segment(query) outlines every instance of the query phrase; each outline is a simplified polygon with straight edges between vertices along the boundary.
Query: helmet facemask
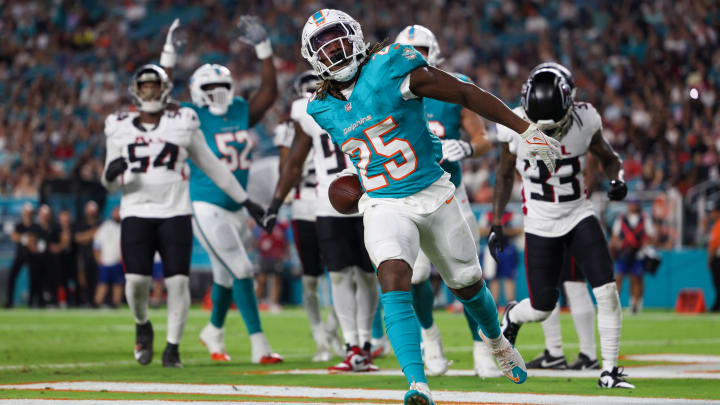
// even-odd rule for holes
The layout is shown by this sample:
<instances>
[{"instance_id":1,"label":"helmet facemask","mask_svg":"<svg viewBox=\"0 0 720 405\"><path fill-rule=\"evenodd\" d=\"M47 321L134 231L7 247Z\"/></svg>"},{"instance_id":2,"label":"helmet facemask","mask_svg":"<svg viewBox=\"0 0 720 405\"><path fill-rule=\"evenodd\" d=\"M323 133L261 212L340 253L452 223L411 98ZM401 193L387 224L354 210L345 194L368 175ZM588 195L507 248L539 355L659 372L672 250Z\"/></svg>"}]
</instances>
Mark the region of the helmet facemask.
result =
<instances>
[{"instance_id":1,"label":"helmet facemask","mask_svg":"<svg viewBox=\"0 0 720 405\"><path fill-rule=\"evenodd\" d=\"M211 114L216 115L224 115L232 102L231 86L227 83L212 83L201 86L201 90L205 95L207 100L206 103Z\"/></svg>"},{"instance_id":2,"label":"helmet facemask","mask_svg":"<svg viewBox=\"0 0 720 405\"><path fill-rule=\"evenodd\" d=\"M562 73L553 69L541 69L534 72L523 86L521 104L528 119L537 124L538 128L547 135L559 140L565 136L572 123L573 97L573 90Z\"/></svg>"},{"instance_id":3,"label":"helmet facemask","mask_svg":"<svg viewBox=\"0 0 720 405\"><path fill-rule=\"evenodd\" d=\"M229 70L225 66L213 64L205 64L198 68L191 77L190 82L190 92L191 98L194 104L200 107L208 107L209 112L214 115L219 116L225 115L233 101L234 91L234 86L232 76Z\"/></svg>"},{"instance_id":4,"label":"helmet facemask","mask_svg":"<svg viewBox=\"0 0 720 405\"><path fill-rule=\"evenodd\" d=\"M155 113L164 109L168 102L169 96L172 86L164 71L159 67L152 65L147 65L140 68L135 74L130 84L129 89L133 102L140 112ZM146 83L156 83L156 86L143 85Z\"/></svg>"},{"instance_id":5,"label":"helmet facemask","mask_svg":"<svg viewBox=\"0 0 720 405\"><path fill-rule=\"evenodd\" d=\"M362 34L358 34L354 28L347 22L341 21L324 27L312 34L307 42L303 45L302 53L322 79L343 82L353 79L365 55L366 46L363 41Z\"/></svg>"}]
</instances>

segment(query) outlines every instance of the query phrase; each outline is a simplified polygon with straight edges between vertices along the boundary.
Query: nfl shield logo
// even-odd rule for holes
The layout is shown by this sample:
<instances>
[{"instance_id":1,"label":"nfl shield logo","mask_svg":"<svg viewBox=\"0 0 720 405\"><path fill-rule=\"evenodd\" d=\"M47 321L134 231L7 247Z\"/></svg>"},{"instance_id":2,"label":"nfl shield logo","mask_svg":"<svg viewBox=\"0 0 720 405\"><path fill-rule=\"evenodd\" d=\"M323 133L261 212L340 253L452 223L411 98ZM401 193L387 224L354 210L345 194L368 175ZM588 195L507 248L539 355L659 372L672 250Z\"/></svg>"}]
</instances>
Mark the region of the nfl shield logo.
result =
<instances>
[{"instance_id":1,"label":"nfl shield logo","mask_svg":"<svg viewBox=\"0 0 720 405\"><path fill-rule=\"evenodd\" d=\"M345 110L346 112L350 112L352 108L352 106L350 102L348 102L345 106Z\"/></svg>"}]
</instances>

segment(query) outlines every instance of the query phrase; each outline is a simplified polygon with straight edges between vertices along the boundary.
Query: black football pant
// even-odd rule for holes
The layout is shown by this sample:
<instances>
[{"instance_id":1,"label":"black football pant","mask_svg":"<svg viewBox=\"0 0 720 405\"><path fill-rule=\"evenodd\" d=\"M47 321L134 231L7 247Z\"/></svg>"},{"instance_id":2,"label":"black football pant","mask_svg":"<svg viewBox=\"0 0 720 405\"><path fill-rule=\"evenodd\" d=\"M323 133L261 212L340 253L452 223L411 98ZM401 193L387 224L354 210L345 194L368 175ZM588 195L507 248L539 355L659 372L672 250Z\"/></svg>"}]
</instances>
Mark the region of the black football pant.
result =
<instances>
[{"instance_id":1,"label":"black football pant","mask_svg":"<svg viewBox=\"0 0 720 405\"><path fill-rule=\"evenodd\" d=\"M716 295L714 304L710 310L716 311L720 311L720 257L716 257L711 261L710 266L712 274L712 278L715 290Z\"/></svg>"},{"instance_id":2,"label":"black football pant","mask_svg":"<svg viewBox=\"0 0 720 405\"><path fill-rule=\"evenodd\" d=\"M24 265L29 264L28 255L21 252L17 252L15 257L12 263L8 277L6 295L6 300L5 307L9 308L13 306L13 301L15 290L15 286L16 280L21 270Z\"/></svg>"},{"instance_id":3,"label":"black football pant","mask_svg":"<svg viewBox=\"0 0 720 405\"><path fill-rule=\"evenodd\" d=\"M559 296L559 288L563 271L566 254L575 259L567 269L575 269L580 268L593 288L601 286L614 280L613 266L605 236L596 217L591 216L584 219L565 235L558 237L543 237L526 232L525 266L530 298L533 308L542 311L553 311Z\"/></svg>"},{"instance_id":4,"label":"black football pant","mask_svg":"<svg viewBox=\"0 0 720 405\"><path fill-rule=\"evenodd\" d=\"M192 227L190 215L167 218L150 218L128 217L123 219L121 223L121 252L125 273L152 276L154 253L158 251L162 259L164 276L168 278L177 275L189 275L192 249Z\"/></svg>"},{"instance_id":5,"label":"black football pant","mask_svg":"<svg viewBox=\"0 0 720 405\"><path fill-rule=\"evenodd\" d=\"M316 222L304 220L293 220L292 223L294 240L298 254L303 270L303 275L318 277L324 273L324 267L321 261L319 243Z\"/></svg>"}]
</instances>

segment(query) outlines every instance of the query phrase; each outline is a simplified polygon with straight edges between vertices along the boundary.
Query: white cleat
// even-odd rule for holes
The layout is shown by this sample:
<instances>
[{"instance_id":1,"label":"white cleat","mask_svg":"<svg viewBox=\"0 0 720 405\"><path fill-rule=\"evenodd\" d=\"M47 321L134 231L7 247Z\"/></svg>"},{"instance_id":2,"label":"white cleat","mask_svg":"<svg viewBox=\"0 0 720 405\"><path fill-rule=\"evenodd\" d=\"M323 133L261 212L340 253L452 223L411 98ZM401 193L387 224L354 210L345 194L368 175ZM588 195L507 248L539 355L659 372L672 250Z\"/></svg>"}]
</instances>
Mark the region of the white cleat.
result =
<instances>
[{"instance_id":1,"label":"white cleat","mask_svg":"<svg viewBox=\"0 0 720 405\"><path fill-rule=\"evenodd\" d=\"M409 389L405 395L403 405L435 405L428 384L424 383L417 383L413 382L410 386Z\"/></svg>"},{"instance_id":2,"label":"white cleat","mask_svg":"<svg viewBox=\"0 0 720 405\"><path fill-rule=\"evenodd\" d=\"M444 355L441 336L436 324L434 324L430 329L421 329L422 337L423 341L421 346L423 355L423 360L429 376L439 376L445 374L452 363Z\"/></svg>"},{"instance_id":3,"label":"white cleat","mask_svg":"<svg viewBox=\"0 0 720 405\"><path fill-rule=\"evenodd\" d=\"M224 328L217 328L209 322L202 330L199 337L203 345L205 345L209 351L212 360L217 361L227 361L231 360L230 356L227 354L224 341Z\"/></svg>"},{"instance_id":4,"label":"white cleat","mask_svg":"<svg viewBox=\"0 0 720 405\"><path fill-rule=\"evenodd\" d=\"M633 389L636 387L634 385L625 380L626 374L624 374L624 367L615 367L610 371L606 370L602 372L598 384L598 388L616 388L629 389Z\"/></svg>"},{"instance_id":5,"label":"white cleat","mask_svg":"<svg viewBox=\"0 0 720 405\"><path fill-rule=\"evenodd\" d=\"M392 352L391 346L386 336L382 336L384 337L378 339L374 338L371 338L371 349L370 353L372 358L380 358Z\"/></svg>"},{"instance_id":6,"label":"white cleat","mask_svg":"<svg viewBox=\"0 0 720 405\"><path fill-rule=\"evenodd\" d=\"M273 352L267 339L263 332L258 332L250 335L251 347L251 362L254 364L274 364L283 362L282 356Z\"/></svg>"},{"instance_id":7,"label":"white cleat","mask_svg":"<svg viewBox=\"0 0 720 405\"><path fill-rule=\"evenodd\" d=\"M474 371L477 376L484 379L487 378L501 377L503 375L496 365L494 358L487 345L481 341L474 341L473 348Z\"/></svg>"},{"instance_id":8,"label":"white cleat","mask_svg":"<svg viewBox=\"0 0 720 405\"><path fill-rule=\"evenodd\" d=\"M501 332L498 338L492 340L488 338L479 330L479 335L488 346L492 354L495 358L497 362L499 370L509 379L516 384L521 384L525 382L527 378L527 369L522 357L515 347L514 348ZM494 344L489 344L490 340Z\"/></svg>"},{"instance_id":9,"label":"white cleat","mask_svg":"<svg viewBox=\"0 0 720 405\"><path fill-rule=\"evenodd\" d=\"M312 358L312 362L327 362L331 360L332 358L332 354L326 349L318 349L318 350L314 355Z\"/></svg>"}]
</instances>

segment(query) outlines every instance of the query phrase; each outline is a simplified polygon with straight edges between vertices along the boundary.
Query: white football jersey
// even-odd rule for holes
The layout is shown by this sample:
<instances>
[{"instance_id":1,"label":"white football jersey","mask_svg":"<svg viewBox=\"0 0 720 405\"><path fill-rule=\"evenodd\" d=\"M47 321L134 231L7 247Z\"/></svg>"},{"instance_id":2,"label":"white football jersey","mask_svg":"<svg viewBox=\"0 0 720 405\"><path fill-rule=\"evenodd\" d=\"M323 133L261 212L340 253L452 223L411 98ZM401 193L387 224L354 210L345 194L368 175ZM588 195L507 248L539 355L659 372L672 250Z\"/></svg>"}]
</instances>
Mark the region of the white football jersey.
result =
<instances>
[{"instance_id":1,"label":"white football jersey","mask_svg":"<svg viewBox=\"0 0 720 405\"><path fill-rule=\"evenodd\" d=\"M584 180L584 171L586 163L586 154L594 134L602 130L601 116L590 103L574 103L572 123L561 143L562 158L557 161L557 170L551 174L539 159L537 168L531 169L521 136L507 127L498 124L497 137L500 142L509 142L509 150L516 155L516 168L522 178L523 212L525 216L524 227L526 232L547 237L558 237L566 234L583 219L594 214L592 203L588 200ZM512 111L521 116L526 116L521 106Z\"/></svg>"},{"instance_id":2,"label":"white football jersey","mask_svg":"<svg viewBox=\"0 0 720 405\"><path fill-rule=\"evenodd\" d=\"M106 170L108 164L119 157L123 157L128 164L128 168L112 182L108 183L103 174L102 179L103 184L110 189L122 188L122 195L120 211L121 217L168 218L191 213L189 194L189 170L186 160L190 156L199 167L224 191L238 202L244 202L247 196L227 168L215 157L206 144L203 136L199 129L199 121L195 112L190 108L182 107L177 109L166 109L157 125L149 126L140 122L138 112L121 111L107 116L105 123L106 145Z\"/></svg>"},{"instance_id":3,"label":"white football jersey","mask_svg":"<svg viewBox=\"0 0 720 405\"><path fill-rule=\"evenodd\" d=\"M316 216L321 217L344 217L348 216L337 212L330 203L328 195L329 186L339 173L348 168L354 168L348 156L335 146L327 132L323 130L307 112L308 98L302 98L293 102L291 109L291 119L299 124L305 134L312 138L313 145L312 149L317 183L317 193ZM355 214L354 217L362 214Z\"/></svg>"},{"instance_id":4,"label":"white football jersey","mask_svg":"<svg viewBox=\"0 0 720 405\"><path fill-rule=\"evenodd\" d=\"M296 220L315 221L315 213L317 198L315 170L312 155L313 154L309 154L303 166L303 172L301 182L293 191L293 201L291 207L291 213L292 219ZM273 142L275 146L290 148L292 144L295 134L294 126L292 122L284 122L276 126L275 130L275 134Z\"/></svg>"}]
</instances>

